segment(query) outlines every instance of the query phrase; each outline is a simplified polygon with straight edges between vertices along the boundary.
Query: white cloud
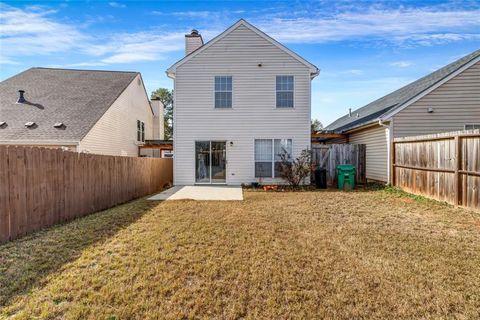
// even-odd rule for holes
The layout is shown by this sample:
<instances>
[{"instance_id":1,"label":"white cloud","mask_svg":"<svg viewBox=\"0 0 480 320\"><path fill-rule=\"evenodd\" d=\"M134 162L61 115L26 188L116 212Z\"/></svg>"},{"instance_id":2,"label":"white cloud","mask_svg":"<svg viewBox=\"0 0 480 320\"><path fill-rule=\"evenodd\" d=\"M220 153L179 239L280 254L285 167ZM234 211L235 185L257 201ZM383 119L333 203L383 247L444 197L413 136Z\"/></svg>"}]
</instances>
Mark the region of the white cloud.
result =
<instances>
[{"instance_id":1,"label":"white cloud","mask_svg":"<svg viewBox=\"0 0 480 320\"><path fill-rule=\"evenodd\" d=\"M108 5L114 8L126 8L126 5L121 3L115 2L111 2L107 3L110 4Z\"/></svg>"},{"instance_id":2,"label":"white cloud","mask_svg":"<svg viewBox=\"0 0 480 320\"><path fill-rule=\"evenodd\" d=\"M292 18L274 17L270 19L260 19L259 27L280 41L294 43L316 43L345 40L369 40L376 39L400 44L404 43L426 45L442 42L463 40L467 38L478 37L480 28L480 10L448 10L444 8L410 9L403 8L397 9L371 9L361 12L349 12L341 13L331 16L327 16L313 13L306 17ZM466 32L466 30L475 30L475 32Z\"/></svg>"},{"instance_id":3,"label":"white cloud","mask_svg":"<svg viewBox=\"0 0 480 320\"><path fill-rule=\"evenodd\" d=\"M412 66L412 62L408 61L395 61L397 62L393 62L389 65L396 67L402 68L406 68L410 66Z\"/></svg>"},{"instance_id":4,"label":"white cloud","mask_svg":"<svg viewBox=\"0 0 480 320\"><path fill-rule=\"evenodd\" d=\"M2 56L5 60L10 57L15 57L19 55L29 55L48 54L54 52L60 52L81 47L80 43L87 40L89 37L81 33L74 27L66 24L54 21L46 16L53 14L55 11L31 7L26 11L9 6L0 4L0 39L2 47Z\"/></svg>"},{"instance_id":5,"label":"white cloud","mask_svg":"<svg viewBox=\"0 0 480 320\"><path fill-rule=\"evenodd\" d=\"M131 34L120 34L115 37L121 40L112 42L106 45L108 47L108 51L113 52L107 57L102 59L101 61L108 64L115 63L126 63L138 61L152 61L162 59L164 58L166 53L182 50L183 46L184 33L163 33L150 31Z\"/></svg>"},{"instance_id":6,"label":"white cloud","mask_svg":"<svg viewBox=\"0 0 480 320\"><path fill-rule=\"evenodd\" d=\"M14 64L17 57L26 56L46 55L73 51L97 58L96 60L68 64L72 67L93 66L101 66L109 64L128 63L139 61L151 61L163 59L167 53L182 50L184 33L170 33L160 30L150 30L134 33L125 33L96 36L88 36L75 26L57 21L51 16L56 12L43 8L31 8L24 10L1 4L0 11L0 42L2 49L1 57L3 63Z\"/></svg>"},{"instance_id":7,"label":"white cloud","mask_svg":"<svg viewBox=\"0 0 480 320\"><path fill-rule=\"evenodd\" d=\"M51 66L52 68L59 67L84 67L101 66L105 66L106 64L107 63L97 62L81 62L79 63L75 63L63 65L55 65Z\"/></svg>"},{"instance_id":8,"label":"white cloud","mask_svg":"<svg viewBox=\"0 0 480 320\"><path fill-rule=\"evenodd\" d=\"M351 70L346 70L341 72L342 74L353 75L362 75L364 73L363 70L357 69L349 69Z\"/></svg>"},{"instance_id":9,"label":"white cloud","mask_svg":"<svg viewBox=\"0 0 480 320\"><path fill-rule=\"evenodd\" d=\"M178 17L191 18L207 18L217 14L216 12L204 11L186 11L170 12L156 11L152 11L153 14L160 15L166 15Z\"/></svg>"},{"instance_id":10,"label":"white cloud","mask_svg":"<svg viewBox=\"0 0 480 320\"><path fill-rule=\"evenodd\" d=\"M109 64L131 63L138 61L151 61L165 59L169 53L183 50L183 37L187 30L178 30L174 32L170 30L152 28L141 32L97 34L87 34L88 24L68 23L57 18L58 12L47 7L33 6L22 9L0 3L0 31L1 59L6 64L14 64L23 57L64 53L73 53L84 56L80 62L72 61L71 66L101 66ZM347 11L328 16L312 12L307 15L292 14L292 19L262 14L262 18L253 19L253 22L263 30L282 42L313 43L343 40L369 40L388 41L403 45L431 45L454 41L480 39L480 10L459 10L409 9L401 8L396 10L386 9L367 9L363 13ZM197 19L204 18L209 20L214 15L230 17L228 12L200 11L180 11L171 13L156 12L159 14L167 14L178 17ZM200 30L205 39L211 38L221 32L225 26L217 24L209 24L208 28ZM362 75L362 70L351 69L343 72L349 75ZM119 2L109 2L110 6L126 6Z\"/></svg>"},{"instance_id":11,"label":"white cloud","mask_svg":"<svg viewBox=\"0 0 480 320\"><path fill-rule=\"evenodd\" d=\"M1 57L0 55L0 65L19 65L20 63L11 59L6 57Z\"/></svg>"}]
</instances>

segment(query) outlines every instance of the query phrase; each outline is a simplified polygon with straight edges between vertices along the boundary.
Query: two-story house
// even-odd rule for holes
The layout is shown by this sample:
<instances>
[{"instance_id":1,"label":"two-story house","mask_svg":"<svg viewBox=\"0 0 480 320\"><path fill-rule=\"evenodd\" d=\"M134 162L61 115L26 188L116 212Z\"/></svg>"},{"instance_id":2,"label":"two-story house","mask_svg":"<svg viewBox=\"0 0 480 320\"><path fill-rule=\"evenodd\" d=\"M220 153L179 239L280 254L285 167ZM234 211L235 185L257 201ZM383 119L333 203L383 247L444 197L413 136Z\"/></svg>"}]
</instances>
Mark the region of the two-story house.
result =
<instances>
[{"instance_id":1,"label":"two-story house","mask_svg":"<svg viewBox=\"0 0 480 320\"><path fill-rule=\"evenodd\" d=\"M237 185L261 180L265 183L282 183L276 165L280 159L279 155L284 149L293 157L298 157L302 150L310 148L311 80L319 74L318 68L244 20L240 20L205 45L200 34L195 30L185 38L187 55L167 70L167 75L174 80L174 97L175 101L174 116L174 185L219 184Z\"/></svg>"},{"instance_id":2,"label":"two-story house","mask_svg":"<svg viewBox=\"0 0 480 320\"><path fill-rule=\"evenodd\" d=\"M431 134L453 131L480 129L480 49L469 54L407 85L341 117L324 129L328 131L344 135L343 139L330 140L326 143L339 143L366 144L366 179L387 183L391 183L391 145L394 138Z\"/></svg>"}]
</instances>

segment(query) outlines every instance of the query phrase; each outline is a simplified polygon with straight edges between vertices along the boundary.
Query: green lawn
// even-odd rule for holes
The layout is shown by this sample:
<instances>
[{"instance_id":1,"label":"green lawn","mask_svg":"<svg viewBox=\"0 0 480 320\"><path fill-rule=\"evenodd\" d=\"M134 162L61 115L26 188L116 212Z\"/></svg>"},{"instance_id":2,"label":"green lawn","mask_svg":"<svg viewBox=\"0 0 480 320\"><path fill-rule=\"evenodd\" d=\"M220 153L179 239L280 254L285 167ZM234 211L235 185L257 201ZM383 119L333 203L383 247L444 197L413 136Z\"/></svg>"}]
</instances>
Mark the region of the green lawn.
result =
<instances>
[{"instance_id":1,"label":"green lawn","mask_svg":"<svg viewBox=\"0 0 480 320\"><path fill-rule=\"evenodd\" d=\"M431 201L413 199L402 194L379 190L364 192L264 192L246 191L244 202L212 202L172 201L152 203L142 199L59 226L0 246L0 317L26 319L107 319L208 318L225 319L290 318L402 318L406 319L447 318L480 319L480 214Z\"/></svg>"}]
</instances>

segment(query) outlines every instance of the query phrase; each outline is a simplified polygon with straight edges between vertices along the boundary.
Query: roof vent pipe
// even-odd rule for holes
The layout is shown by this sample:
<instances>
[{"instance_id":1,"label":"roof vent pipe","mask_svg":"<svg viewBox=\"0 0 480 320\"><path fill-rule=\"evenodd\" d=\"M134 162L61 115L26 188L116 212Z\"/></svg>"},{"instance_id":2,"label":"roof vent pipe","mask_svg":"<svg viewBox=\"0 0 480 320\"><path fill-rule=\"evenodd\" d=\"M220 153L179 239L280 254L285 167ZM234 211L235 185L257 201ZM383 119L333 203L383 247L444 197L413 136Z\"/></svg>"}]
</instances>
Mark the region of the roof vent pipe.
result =
<instances>
[{"instance_id":1,"label":"roof vent pipe","mask_svg":"<svg viewBox=\"0 0 480 320\"><path fill-rule=\"evenodd\" d=\"M24 95L25 91L23 90L18 90L19 96L19 97L16 103L19 104L25 103L26 101L24 97Z\"/></svg>"},{"instance_id":2,"label":"roof vent pipe","mask_svg":"<svg viewBox=\"0 0 480 320\"><path fill-rule=\"evenodd\" d=\"M351 117L352 115L352 110L350 107L349 110L348 116Z\"/></svg>"}]
</instances>

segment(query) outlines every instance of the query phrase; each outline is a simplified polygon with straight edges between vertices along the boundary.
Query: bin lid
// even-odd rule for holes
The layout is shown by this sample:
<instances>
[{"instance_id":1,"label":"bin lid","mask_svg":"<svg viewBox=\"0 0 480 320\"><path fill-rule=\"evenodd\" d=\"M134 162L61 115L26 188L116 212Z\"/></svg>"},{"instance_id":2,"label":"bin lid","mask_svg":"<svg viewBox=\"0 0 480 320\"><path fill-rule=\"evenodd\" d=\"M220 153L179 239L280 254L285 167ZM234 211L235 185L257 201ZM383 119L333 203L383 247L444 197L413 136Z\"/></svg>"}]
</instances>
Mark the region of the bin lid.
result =
<instances>
[{"instance_id":1,"label":"bin lid","mask_svg":"<svg viewBox=\"0 0 480 320\"><path fill-rule=\"evenodd\" d=\"M339 164L341 165L337 165L336 168L338 170L343 170L348 171L355 170L355 166L350 164Z\"/></svg>"}]
</instances>

